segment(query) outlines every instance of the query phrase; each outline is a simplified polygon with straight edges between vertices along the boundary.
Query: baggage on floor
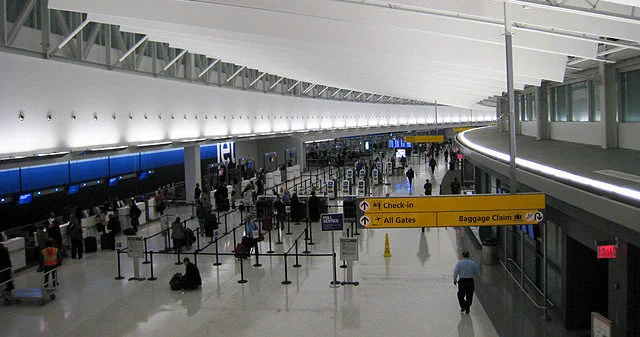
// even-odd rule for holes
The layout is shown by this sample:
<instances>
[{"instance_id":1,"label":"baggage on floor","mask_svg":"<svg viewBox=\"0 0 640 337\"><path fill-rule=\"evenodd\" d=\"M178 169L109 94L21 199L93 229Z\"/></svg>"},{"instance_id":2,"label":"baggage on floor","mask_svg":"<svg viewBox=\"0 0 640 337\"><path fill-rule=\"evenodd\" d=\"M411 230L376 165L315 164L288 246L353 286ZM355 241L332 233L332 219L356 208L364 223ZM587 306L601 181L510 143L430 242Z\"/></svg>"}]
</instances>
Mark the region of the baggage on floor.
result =
<instances>
[{"instance_id":1,"label":"baggage on floor","mask_svg":"<svg viewBox=\"0 0 640 337\"><path fill-rule=\"evenodd\" d=\"M182 287L181 277L182 279L182 274L180 273L175 273L172 277L169 283L171 290L180 290L184 287Z\"/></svg>"},{"instance_id":2,"label":"baggage on floor","mask_svg":"<svg viewBox=\"0 0 640 337\"><path fill-rule=\"evenodd\" d=\"M124 230L124 234L127 235L135 235L136 233L135 229L132 227L130 228L128 228Z\"/></svg>"},{"instance_id":3,"label":"baggage on floor","mask_svg":"<svg viewBox=\"0 0 640 337\"><path fill-rule=\"evenodd\" d=\"M84 239L84 247L85 253L93 253L97 251L97 241L96 237L92 236L89 236Z\"/></svg>"},{"instance_id":4,"label":"baggage on floor","mask_svg":"<svg viewBox=\"0 0 640 337\"><path fill-rule=\"evenodd\" d=\"M264 218L263 216L261 220L262 228L264 231L268 231L272 230L273 226L273 218L269 216L265 216Z\"/></svg>"},{"instance_id":5,"label":"baggage on floor","mask_svg":"<svg viewBox=\"0 0 640 337\"><path fill-rule=\"evenodd\" d=\"M101 237L101 248L102 250L109 249L115 250L115 238L108 234L103 234L99 237Z\"/></svg>"},{"instance_id":6,"label":"baggage on floor","mask_svg":"<svg viewBox=\"0 0 640 337\"><path fill-rule=\"evenodd\" d=\"M239 259L245 259L249 257L250 253L250 246L243 242L241 242L236 245L235 252L235 257Z\"/></svg>"}]
</instances>

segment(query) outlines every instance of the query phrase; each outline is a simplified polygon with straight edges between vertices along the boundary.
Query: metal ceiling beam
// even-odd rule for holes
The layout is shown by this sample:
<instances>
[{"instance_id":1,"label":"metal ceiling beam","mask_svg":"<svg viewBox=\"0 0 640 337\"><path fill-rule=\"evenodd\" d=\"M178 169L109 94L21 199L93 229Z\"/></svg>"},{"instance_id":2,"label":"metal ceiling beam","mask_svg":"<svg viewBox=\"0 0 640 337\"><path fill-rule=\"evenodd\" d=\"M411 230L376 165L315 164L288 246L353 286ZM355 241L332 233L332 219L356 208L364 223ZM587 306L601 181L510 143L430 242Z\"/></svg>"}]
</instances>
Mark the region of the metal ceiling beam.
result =
<instances>
[{"instance_id":1,"label":"metal ceiling beam","mask_svg":"<svg viewBox=\"0 0 640 337\"><path fill-rule=\"evenodd\" d=\"M350 90L348 93L343 96L345 98L350 95L352 94L353 90Z\"/></svg>"},{"instance_id":2,"label":"metal ceiling beam","mask_svg":"<svg viewBox=\"0 0 640 337\"><path fill-rule=\"evenodd\" d=\"M279 79L270 86L269 90L273 90L284 78L284 76L281 76Z\"/></svg>"},{"instance_id":3,"label":"metal ceiling beam","mask_svg":"<svg viewBox=\"0 0 640 337\"><path fill-rule=\"evenodd\" d=\"M376 94L372 93L367 97L366 96L365 100L368 101Z\"/></svg>"},{"instance_id":4,"label":"metal ceiling beam","mask_svg":"<svg viewBox=\"0 0 640 337\"><path fill-rule=\"evenodd\" d=\"M560 3L553 5L547 2L528 0L499 0L500 2L511 3L526 6L534 7L543 9L587 16L627 23L640 24L640 18L631 16L622 15L617 13L602 11L598 11L572 6L564 5Z\"/></svg>"},{"instance_id":5,"label":"metal ceiling beam","mask_svg":"<svg viewBox=\"0 0 640 337\"><path fill-rule=\"evenodd\" d=\"M316 86L316 84L314 83L312 84L310 84L302 93L302 94L306 94Z\"/></svg>"},{"instance_id":6,"label":"metal ceiling beam","mask_svg":"<svg viewBox=\"0 0 640 337\"><path fill-rule=\"evenodd\" d=\"M317 96L321 96L322 94L328 90L329 86L325 86L325 88L320 91Z\"/></svg>"},{"instance_id":7,"label":"metal ceiling beam","mask_svg":"<svg viewBox=\"0 0 640 337\"><path fill-rule=\"evenodd\" d=\"M611 54L628 49L630 48L626 47L623 47L622 46L613 48L600 52L598 52L597 56L599 57L603 57L607 55Z\"/></svg>"},{"instance_id":8,"label":"metal ceiling beam","mask_svg":"<svg viewBox=\"0 0 640 337\"><path fill-rule=\"evenodd\" d=\"M364 93L365 92L360 92L360 94L358 94L355 98L355 100L358 100Z\"/></svg>"},{"instance_id":9,"label":"metal ceiling beam","mask_svg":"<svg viewBox=\"0 0 640 337\"><path fill-rule=\"evenodd\" d=\"M166 71L178 61L181 57L185 55L188 51L187 49L184 49L172 60L166 65L163 67L163 71Z\"/></svg>"},{"instance_id":10,"label":"metal ceiling beam","mask_svg":"<svg viewBox=\"0 0 640 337\"><path fill-rule=\"evenodd\" d=\"M299 85L301 81L299 80L296 82L290 87L288 88L287 92L291 92L295 87Z\"/></svg>"},{"instance_id":11,"label":"metal ceiling beam","mask_svg":"<svg viewBox=\"0 0 640 337\"><path fill-rule=\"evenodd\" d=\"M88 56L88 55L95 43L95 41L101 29L101 24L96 22L88 38L87 44L84 49L83 54L83 59L86 60Z\"/></svg>"},{"instance_id":12,"label":"metal ceiling beam","mask_svg":"<svg viewBox=\"0 0 640 337\"><path fill-rule=\"evenodd\" d=\"M54 54L65 46L72 39L85 27L89 24L90 20L86 19L77 27L66 37L62 40L54 50L52 50L50 54ZM94 29L94 32L95 30L97 35L97 29Z\"/></svg>"},{"instance_id":13,"label":"metal ceiling beam","mask_svg":"<svg viewBox=\"0 0 640 337\"><path fill-rule=\"evenodd\" d=\"M21 29L32 11L36 3L36 0L29 0L22 10L19 14L15 22L13 27L9 33L7 39L7 45L12 45Z\"/></svg>"},{"instance_id":14,"label":"metal ceiling beam","mask_svg":"<svg viewBox=\"0 0 640 337\"><path fill-rule=\"evenodd\" d=\"M220 62L220 59L217 59L214 61L203 70L198 76L198 78L202 77L203 76L211 70L216 64Z\"/></svg>"},{"instance_id":15,"label":"metal ceiling beam","mask_svg":"<svg viewBox=\"0 0 640 337\"><path fill-rule=\"evenodd\" d=\"M330 97L331 98L335 97L342 89L338 88Z\"/></svg>"},{"instance_id":16,"label":"metal ceiling beam","mask_svg":"<svg viewBox=\"0 0 640 337\"><path fill-rule=\"evenodd\" d=\"M249 88L253 87L258 81L266 75L266 72L262 72L260 75L249 84Z\"/></svg>"},{"instance_id":17,"label":"metal ceiling beam","mask_svg":"<svg viewBox=\"0 0 640 337\"><path fill-rule=\"evenodd\" d=\"M140 46L146 41L148 40L148 36L145 35L145 36L141 38L138 42L123 54L118 60L114 66L120 63L121 63L130 55Z\"/></svg>"}]
</instances>

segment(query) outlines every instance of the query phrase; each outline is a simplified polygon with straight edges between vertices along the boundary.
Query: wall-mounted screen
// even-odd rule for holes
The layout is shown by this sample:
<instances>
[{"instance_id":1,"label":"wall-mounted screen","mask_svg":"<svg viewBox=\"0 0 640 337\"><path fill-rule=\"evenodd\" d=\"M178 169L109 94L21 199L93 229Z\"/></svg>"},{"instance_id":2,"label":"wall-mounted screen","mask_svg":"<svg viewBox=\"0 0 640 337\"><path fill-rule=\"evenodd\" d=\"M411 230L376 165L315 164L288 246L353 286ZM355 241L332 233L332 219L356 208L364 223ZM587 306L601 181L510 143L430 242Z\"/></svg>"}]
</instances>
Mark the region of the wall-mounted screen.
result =
<instances>
[{"instance_id":1,"label":"wall-mounted screen","mask_svg":"<svg viewBox=\"0 0 640 337\"><path fill-rule=\"evenodd\" d=\"M21 205L30 203L32 200L32 194L30 193L26 194L21 194L19 197L18 204Z\"/></svg>"},{"instance_id":2,"label":"wall-mounted screen","mask_svg":"<svg viewBox=\"0 0 640 337\"><path fill-rule=\"evenodd\" d=\"M68 189L68 195L70 195L75 194L79 192L79 185L70 185Z\"/></svg>"},{"instance_id":3,"label":"wall-mounted screen","mask_svg":"<svg viewBox=\"0 0 640 337\"><path fill-rule=\"evenodd\" d=\"M140 173L139 178L141 180L145 180L148 176L148 171L144 171Z\"/></svg>"},{"instance_id":4,"label":"wall-mounted screen","mask_svg":"<svg viewBox=\"0 0 640 337\"><path fill-rule=\"evenodd\" d=\"M110 178L108 184L108 186L115 186L117 182L117 178L113 177L115 178Z\"/></svg>"}]
</instances>

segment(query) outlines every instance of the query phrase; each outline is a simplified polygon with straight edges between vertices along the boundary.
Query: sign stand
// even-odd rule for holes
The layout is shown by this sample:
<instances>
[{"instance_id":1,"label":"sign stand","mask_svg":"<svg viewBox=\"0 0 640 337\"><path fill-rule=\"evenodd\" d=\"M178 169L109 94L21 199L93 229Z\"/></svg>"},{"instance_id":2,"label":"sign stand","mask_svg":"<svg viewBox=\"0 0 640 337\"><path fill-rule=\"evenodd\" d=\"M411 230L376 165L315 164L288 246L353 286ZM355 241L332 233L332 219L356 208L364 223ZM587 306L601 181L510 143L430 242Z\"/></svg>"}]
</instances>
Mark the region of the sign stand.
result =
<instances>
[{"instance_id":1,"label":"sign stand","mask_svg":"<svg viewBox=\"0 0 640 337\"><path fill-rule=\"evenodd\" d=\"M337 281L337 271L336 267L337 263L336 258L334 231L343 230L344 226L343 225L344 221L342 213L330 213L326 214L321 214L321 219L322 231L331 231L331 240L333 256L333 281L330 282L330 287L335 288L340 286L341 282Z\"/></svg>"},{"instance_id":2,"label":"sign stand","mask_svg":"<svg viewBox=\"0 0 640 337\"><path fill-rule=\"evenodd\" d=\"M341 237L340 240L341 249L340 251L341 255L341 259L346 261L347 273L347 280L341 283L343 286L348 284L358 286L359 282L353 280L353 261L358 261L358 239L349 237Z\"/></svg>"},{"instance_id":3,"label":"sign stand","mask_svg":"<svg viewBox=\"0 0 640 337\"><path fill-rule=\"evenodd\" d=\"M143 281L147 279L140 276L140 258L144 257L143 241L142 237L129 236L127 239L127 247L128 257L132 258L133 262L134 276L128 279L130 281L134 280L139 281Z\"/></svg>"}]
</instances>

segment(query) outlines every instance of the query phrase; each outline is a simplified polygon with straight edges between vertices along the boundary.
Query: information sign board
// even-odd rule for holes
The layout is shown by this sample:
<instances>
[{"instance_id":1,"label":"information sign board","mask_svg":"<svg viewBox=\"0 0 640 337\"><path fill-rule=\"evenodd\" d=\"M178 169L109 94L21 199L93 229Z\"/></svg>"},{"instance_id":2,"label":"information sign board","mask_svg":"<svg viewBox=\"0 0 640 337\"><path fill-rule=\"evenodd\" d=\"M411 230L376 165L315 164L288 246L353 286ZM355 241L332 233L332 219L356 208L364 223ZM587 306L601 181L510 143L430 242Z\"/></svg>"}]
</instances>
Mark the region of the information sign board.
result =
<instances>
[{"instance_id":1,"label":"information sign board","mask_svg":"<svg viewBox=\"0 0 640 337\"><path fill-rule=\"evenodd\" d=\"M128 257L131 258L143 258L144 256L144 252L143 237L129 236L127 238L127 249Z\"/></svg>"},{"instance_id":2,"label":"information sign board","mask_svg":"<svg viewBox=\"0 0 640 337\"><path fill-rule=\"evenodd\" d=\"M321 214L321 219L322 231L338 231L343 230L343 213L329 213L327 214Z\"/></svg>"},{"instance_id":3,"label":"information sign board","mask_svg":"<svg viewBox=\"0 0 640 337\"><path fill-rule=\"evenodd\" d=\"M420 135L416 136L405 136L404 139L405 142L418 143L439 143L444 142L444 135Z\"/></svg>"},{"instance_id":4,"label":"information sign board","mask_svg":"<svg viewBox=\"0 0 640 337\"><path fill-rule=\"evenodd\" d=\"M358 255L358 242L357 238L346 238L342 237L340 240L340 259L346 261L358 261L359 256Z\"/></svg>"}]
</instances>

